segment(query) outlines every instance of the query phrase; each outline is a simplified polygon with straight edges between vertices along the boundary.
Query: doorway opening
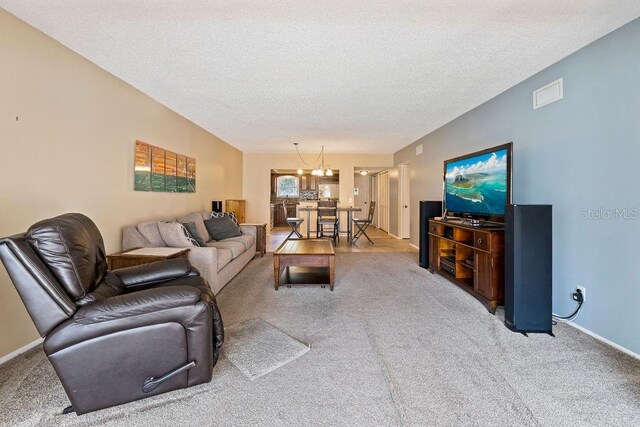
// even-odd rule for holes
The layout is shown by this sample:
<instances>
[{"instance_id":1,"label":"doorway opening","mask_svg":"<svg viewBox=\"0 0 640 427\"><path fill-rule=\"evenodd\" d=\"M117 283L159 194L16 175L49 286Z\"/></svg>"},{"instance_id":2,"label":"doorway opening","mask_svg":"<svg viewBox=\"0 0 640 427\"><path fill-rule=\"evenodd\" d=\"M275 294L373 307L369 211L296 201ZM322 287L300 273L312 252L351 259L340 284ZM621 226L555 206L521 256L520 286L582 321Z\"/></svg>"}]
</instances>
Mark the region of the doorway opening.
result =
<instances>
[{"instance_id":1,"label":"doorway opening","mask_svg":"<svg viewBox=\"0 0 640 427\"><path fill-rule=\"evenodd\" d=\"M389 229L389 176L387 167L360 167L356 166L354 169L354 205L362 210L358 213L358 217L367 217L372 202L376 202L372 225L377 228L388 233Z\"/></svg>"}]
</instances>

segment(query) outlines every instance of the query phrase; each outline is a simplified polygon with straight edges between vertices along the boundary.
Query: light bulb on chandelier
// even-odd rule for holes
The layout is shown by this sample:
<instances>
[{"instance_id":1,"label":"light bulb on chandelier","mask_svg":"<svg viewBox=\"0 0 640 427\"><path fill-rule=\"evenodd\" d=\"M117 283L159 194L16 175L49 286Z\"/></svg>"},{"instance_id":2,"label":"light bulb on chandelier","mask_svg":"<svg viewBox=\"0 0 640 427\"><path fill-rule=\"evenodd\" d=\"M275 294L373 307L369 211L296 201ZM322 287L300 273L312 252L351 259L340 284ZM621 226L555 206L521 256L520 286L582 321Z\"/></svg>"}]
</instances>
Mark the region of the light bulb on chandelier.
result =
<instances>
[{"instance_id":1,"label":"light bulb on chandelier","mask_svg":"<svg viewBox=\"0 0 640 427\"><path fill-rule=\"evenodd\" d=\"M298 143L293 143L295 147L297 153L302 163L307 166L314 165L314 167L311 173L312 175L321 177L324 176L333 176L334 174L332 169L327 165L325 169L324 158L324 147L323 145L320 153L314 162L308 163L303 159L298 149ZM298 173L300 176L303 172L302 169L298 169Z\"/></svg>"}]
</instances>

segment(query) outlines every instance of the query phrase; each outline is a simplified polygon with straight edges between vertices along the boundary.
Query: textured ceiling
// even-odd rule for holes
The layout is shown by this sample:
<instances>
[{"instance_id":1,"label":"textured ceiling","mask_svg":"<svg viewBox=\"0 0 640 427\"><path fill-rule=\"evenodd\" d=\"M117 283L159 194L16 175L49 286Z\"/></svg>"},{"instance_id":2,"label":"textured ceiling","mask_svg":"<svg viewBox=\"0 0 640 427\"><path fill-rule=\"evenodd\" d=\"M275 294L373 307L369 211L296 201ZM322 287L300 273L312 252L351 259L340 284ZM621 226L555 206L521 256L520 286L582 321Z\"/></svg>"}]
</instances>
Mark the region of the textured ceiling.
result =
<instances>
[{"instance_id":1,"label":"textured ceiling","mask_svg":"<svg viewBox=\"0 0 640 427\"><path fill-rule=\"evenodd\" d=\"M3 0L0 6L236 147L247 152L275 151L292 152L292 141L300 142L301 152L317 151L323 143L327 152L361 152L392 153L605 34L640 16L640 0L534 0L455 1L341 0L238 1L190 0L108 0Z\"/></svg>"}]
</instances>

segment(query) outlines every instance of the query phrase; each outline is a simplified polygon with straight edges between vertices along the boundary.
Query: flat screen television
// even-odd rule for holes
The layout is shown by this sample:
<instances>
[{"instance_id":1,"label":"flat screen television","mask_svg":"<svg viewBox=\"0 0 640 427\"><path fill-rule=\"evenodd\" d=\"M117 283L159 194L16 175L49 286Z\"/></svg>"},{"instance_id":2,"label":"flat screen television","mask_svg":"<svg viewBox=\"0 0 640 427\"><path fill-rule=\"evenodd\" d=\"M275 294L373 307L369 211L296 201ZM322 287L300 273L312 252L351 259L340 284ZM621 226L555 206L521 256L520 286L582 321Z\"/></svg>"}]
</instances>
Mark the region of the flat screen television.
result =
<instances>
[{"instance_id":1,"label":"flat screen television","mask_svg":"<svg viewBox=\"0 0 640 427\"><path fill-rule=\"evenodd\" d=\"M511 203L511 177L512 143L502 145L448 160L444 162L444 195L443 206L447 215L481 219L503 223L507 204Z\"/></svg>"}]
</instances>

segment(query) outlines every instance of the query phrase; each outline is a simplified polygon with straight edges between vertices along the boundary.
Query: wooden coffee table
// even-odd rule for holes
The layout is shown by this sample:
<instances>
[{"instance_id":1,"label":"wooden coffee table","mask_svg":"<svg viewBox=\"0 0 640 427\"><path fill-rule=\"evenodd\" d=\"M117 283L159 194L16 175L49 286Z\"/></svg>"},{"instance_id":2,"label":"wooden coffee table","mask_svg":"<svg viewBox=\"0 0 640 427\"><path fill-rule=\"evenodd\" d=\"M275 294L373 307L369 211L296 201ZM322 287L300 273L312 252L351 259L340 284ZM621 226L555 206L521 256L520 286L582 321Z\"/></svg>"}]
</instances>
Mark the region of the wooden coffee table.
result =
<instances>
[{"instance_id":1,"label":"wooden coffee table","mask_svg":"<svg viewBox=\"0 0 640 427\"><path fill-rule=\"evenodd\" d=\"M274 253L274 281L275 289L278 290L280 284L290 285L295 284L321 284L323 288L328 283L332 292L334 287L334 264L335 254L332 241L321 239L302 239L298 240L286 240Z\"/></svg>"}]
</instances>

